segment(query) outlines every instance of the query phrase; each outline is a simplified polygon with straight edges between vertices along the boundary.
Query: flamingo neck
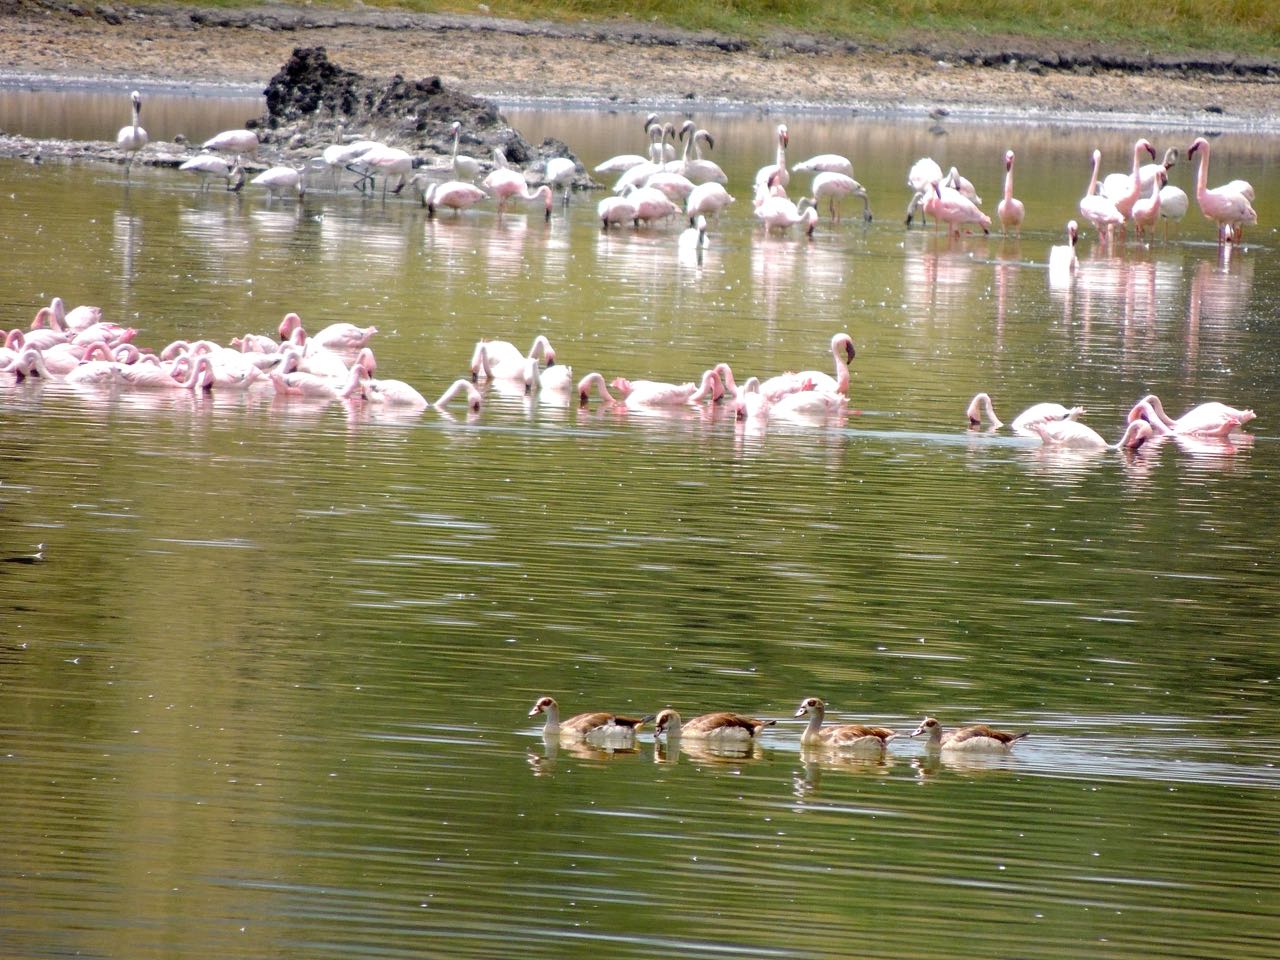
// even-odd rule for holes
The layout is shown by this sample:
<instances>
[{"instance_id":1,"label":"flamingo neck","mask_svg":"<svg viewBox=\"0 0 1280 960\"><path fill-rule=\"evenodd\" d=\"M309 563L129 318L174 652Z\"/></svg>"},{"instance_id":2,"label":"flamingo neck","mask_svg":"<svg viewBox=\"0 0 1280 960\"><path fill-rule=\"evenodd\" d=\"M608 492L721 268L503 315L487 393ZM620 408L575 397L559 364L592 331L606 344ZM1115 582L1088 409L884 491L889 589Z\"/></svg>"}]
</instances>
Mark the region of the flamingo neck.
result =
<instances>
[{"instance_id":1,"label":"flamingo neck","mask_svg":"<svg viewBox=\"0 0 1280 960\"><path fill-rule=\"evenodd\" d=\"M1199 147L1202 151L1199 161L1196 192L1198 201L1207 191L1207 170L1209 159L1209 147L1206 141Z\"/></svg>"},{"instance_id":2,"label":"flamingo neck","mask_svg":"<svg viewBox=\"0 0 1280 960\"><path fill-rule=\"evenodd\" d=\"M1086 197L1093 195L1096 187L1101 158L1100 151L1093 152L1091 177L1086 192Z\"/></svg>"},{"instance_id":3,"label":"flamingo neck","mask_svg":"<svg viewBox=\"0 0 1280 960\"><path fill-rule=\"evenodd\" d=\"M1006 172L1004 183L1004 199L1009 202L1013 197L1013 168L1011 163Z\"/></svg>"}]
</instances>

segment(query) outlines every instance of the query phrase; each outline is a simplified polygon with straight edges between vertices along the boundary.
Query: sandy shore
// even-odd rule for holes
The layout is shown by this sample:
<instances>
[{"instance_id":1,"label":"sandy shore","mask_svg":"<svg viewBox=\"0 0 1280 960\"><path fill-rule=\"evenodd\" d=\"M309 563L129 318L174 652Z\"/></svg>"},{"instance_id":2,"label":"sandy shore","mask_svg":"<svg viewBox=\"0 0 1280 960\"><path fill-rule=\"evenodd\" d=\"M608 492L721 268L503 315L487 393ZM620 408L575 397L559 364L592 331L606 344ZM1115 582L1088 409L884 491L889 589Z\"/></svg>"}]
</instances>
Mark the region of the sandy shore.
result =
<instances>
[{"instance_id":1,"label":"sandy shore","mask_svg":"<svg viewBox=\"0 0 1280 960\"><path fill-rule=\"evenodd\" d=\"M1159 58L1138 52L1082 46L1064 50L996 36L974 46L924 37L887 49L808 37L780 36L756 44L714 35L683 33L629 23L556 25L459 16L394 14L383 11L325 11L302 7L266 7L231 12L172 7L137 9L55 0L0 0L5 3L0 41L0 77L189 85L222 84L261 88L297 46L323 45L334 62L369 75L440 76L449 86L502 100L543 99L706 108L758 105L905 113L945 110L956 116L1018 116L1102 124L1162 124L1214 129L1280 130L1280 62L1224 54L1185 58Z\"/></svg>"}]
</instances>

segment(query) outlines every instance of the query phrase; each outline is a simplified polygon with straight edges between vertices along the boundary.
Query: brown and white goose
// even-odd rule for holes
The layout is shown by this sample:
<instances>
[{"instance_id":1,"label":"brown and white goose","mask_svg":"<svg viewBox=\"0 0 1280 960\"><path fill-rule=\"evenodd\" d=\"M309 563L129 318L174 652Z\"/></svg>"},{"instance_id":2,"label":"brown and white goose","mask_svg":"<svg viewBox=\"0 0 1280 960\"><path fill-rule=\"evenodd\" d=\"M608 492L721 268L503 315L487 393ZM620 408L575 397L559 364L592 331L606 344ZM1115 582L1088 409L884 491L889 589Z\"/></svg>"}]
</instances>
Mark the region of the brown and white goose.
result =
<instances>
[{"instance_id":1,"label":"brown and white goose","mask_svg":"<svg viewBox=\"0 0 1280 960\"><path fill-rule=\"evenodd\" d=\"M993 752L1007 752L1015 742L1028 736L1028 732L1014 733L998 730L984 724L967 726L945 732L937 719L926 716L911 737L927 735L926 745L930 748L952 751Z\"/></svg>"},{"instance_id":2,"label":"brown and white goose","mask_svg":"<svg viewBox=\"0 0 1280 960\"><path fill-rule=\"evenodd\" d=\"M776 724L776 719L761 720L729 712L716 712L695 717L683 723L676 710L668 708L657 713L654 731L655 738L666 732L669 741L677 739L702 740L721 743L746 743L754 739L763 728Z\"/></svg>"},{"instance_id":3,"label":"brown and white goose","mask_svg":"<svg viewBox=\"0 0 1280 960\"><path fill-rule=\"evenodd\" d=\"M543 733L545 737L557 736L567 739L613 739L622 740L633 738L637 730L653 717L633 718L602 711L582 713L561 721L559 714L559 707L555 699L545 695L537 701L529 712L530 718L539 714L547 715Z\"/></svg>"},{"instance_id":4,"label":"brown and white goose","mask_svg":"<svg viewBox=\"0 0 1280 960\"><path fill-rule=\"evenodd\" d=\"M801 744L805 746L821 746L866 752L883 751L887 742L899 735L887 728L858 724L848 724L824 727L825 703L821 698L811 697L801 701L795 717L809 716L809 723L801 737Z\"/></svg>"}]
</instances>

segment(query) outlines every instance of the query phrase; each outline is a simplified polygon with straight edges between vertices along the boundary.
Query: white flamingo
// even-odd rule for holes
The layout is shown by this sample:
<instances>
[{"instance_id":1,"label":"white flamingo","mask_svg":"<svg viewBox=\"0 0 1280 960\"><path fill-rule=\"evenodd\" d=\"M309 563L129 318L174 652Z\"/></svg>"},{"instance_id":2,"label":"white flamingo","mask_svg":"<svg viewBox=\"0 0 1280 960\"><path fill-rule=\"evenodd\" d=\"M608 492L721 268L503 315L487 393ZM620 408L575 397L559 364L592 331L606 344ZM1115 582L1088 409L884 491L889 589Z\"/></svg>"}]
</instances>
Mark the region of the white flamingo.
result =
<instances>
[{"instance_id":1,"label":"white flamingo","mask_svg":"<svg viewBox=\"0 0 1280 960\"><path fill-rule=\"evenodd\" d=\"M465 379L459 379L454 381L446 391L433 405L437 409L443 411L449 403L459 396L465 396L468 408L474 412L479 412L483 405L483 396L477 388L469 381Z\"/></svg>"},{"instance_id":2,"label":"white flamingo","mask_svg":"<svg viewBox=\"0 0 1280 960\"><path fill-rule=\"evenodd\" d=\"M823 198L827 199L833 223L839 221L838 201L849 195L861 198L864 207L863 218L865 222L872 222L872 217L868 195L864 187L849 175L835 171L820 172L814 177L811 190L815 206L819 206Z\"/></svg>"},{"instance_id":3,"label":"white flamingo","mask_svg":"<svg viewBox=\"0 0 1280 960\"><path fill-rule=\"evenodd\" d=\"M187 160L180 165L179 170L197 173L201 178L201 191L208 190L210 178L217 177L229 182L232 168L225 159L210 153L203 153L195 157Z\"/></svg>"},{"instance_id":4,"label":"white flamingo","mask_svg":"<svg viewBox=\"0 0 1280 960\"><path fill-rule=\"evenodd\" d=\"M1080 201L1079 208L1082 217L1094 226L1101 240L1109 244L1113 238L1114 228L1125 224L1126 217L1111 200L1095 193L1101 159L1101 150L1095 149L1092 153L1092 171L1085 195Z\"/></svg>"},{"instance_id":5,"label":"white flamingo","mask_svg":"<svg viewBox=\"0 0 1280 960\"><path fill-rule=\"evenodd\" d=\"M631 381L624 377L615 378L611 385L620 395L624 404L631 409L658 407L681 406L692 403L698 403L709 397L714 401L723 395L723 389L718 376L712 369L703 373L700 383L675 384L645 380Z\"/></svg>"},{"instance_id":6,"label":"white flamingo","mask_svg":"<svg viewBox=\"0 0 1280 960\"><path fill-rule=\"evenodd\" d=\"M295 193L300 200L305 196L305 187L301 171L295 167L279 165L271 167L256 176L250 181L251 185L260 186L267 190L269 198L281 197L289 193Z\"/></svg>"},{"instance_id":7,"label":"white flamingo","mask_svg":"<svg viewBox=\"0 0 1280 960\"><path fill-rule=\"evenodd\" d=\"M451 160L451 167L454 176L463 181L473 181L479 174L481 167L479 160L469 156L459 154L460 133L462 125L460 121L454 121L451 125L453 136L453 142Z\"/></svg>"},{"instance_id":8,"label":"white flamingo","mask_svg":"<svg viewBox=\"0 0 1280 960\"><path fill-rule=\"evenodd\" d=\"M1055 402L1042 402L1033 405L1021 412L1009 426L1015 433L1030 435L1032 425L1039 422L1065 420L1074 420L1085 413L1085 409L1080 406L1069 408ZM990 395L984 392L975 395L968 406L966 414L971 427L982 427L984 414L989 422L991 430L998 430L1004 425L996 415Z\"/></svg>"},{"instance_id":9,"label":"white flamingo","mask_svg":"<svg viewBox=\"0 0 1280 960\"><path fill-rule=\"evenodd\" d=\"M1078 267L1078 258L1076 252L1076 248L1078 241L1078 223L1074 220L1069 220L1066 229L1068 242L1064 245L1055 245L1050 248L1048 265L1051 282L1067 281Z\"/></svg>"},{"instance_id":10,"label":"white flamingo","mask_svg":"<svg viewBox=\"0 0 1280 960\"><path fill-rule=\"evenodd\" d=\"M721 212L724 208L735 201L734 197L730 195L722 184L717 182L706 182L696 186L686 199L685 212L692 224L698 215L708 215L718 219Z\"/></svg>"},{"instance_id":11,"label":"white flamingo","mask_svg":"<svg viewBox=\"0 0 1280 960\"><path fill-rule=\"evenodd\" d=\"M497 168L489 173L482 182L482 187L497 200L498 214L504 213L509 200L516 199L532 202L541 198L544 202L545 219L550 221L553 203L553 196L551 188L545 184L532 191L520 171L509 168Z\"/></svg>"},{"instance_id":12,"label":"white flamingo","mask_svg":"<svg viewBox=\"0 0 1280 960\"><path fill-rule=\"evenodd\" d=\"M788 130L786 124L778 124L775 131L776 139L776 155L775 162L760 168L756 173L754 180L757 189L763 184L770 184L774 182L784 188L790 183L790 173L786 164L786 151L789 141Z\"/></svg>"},{"instance_id":13,"label":"white flamingo","mask_svg":"<svg viewBox=\"0 0 1280 960\"><path fill-rule=\"evenodd\" d=\"M1141 417L1150 422L1157 432L1187 435L1222 436L1257 418L1254 410L1234 408L1219 402L1211 402L1200 404L1175 420L1166 414L1159 398L1153 394L1148 394L1136 403L1128 417L1131 422Z\"/></svg>"},{"instance_id":14,"label":"white flamingo","mask_svg":"<svg viewBox=\"0 0 1280 960\"><path fill-rule=\"evenodd\" d=\"M1153 428L1144 419L1129 423L1121 439L1115 444L1110 444L1093 429L1075 420L1035 421L1029 428L1040 437L1045 446L1078 449L1136 449L1153 436Z\"/></svg>"},{"instance_id":15,"label":"white flamingo","mask_svg":"<svg viewBox=\"0 0 1280 960\"><path fill-rule=\"evenodd\" d=\"M1015 157L1014 151L1008 150L1005 155L1005 174L1003 198L998 205L997 214L1002 226L1002 233L1007 234L1011 229L1018 238L1026 209L1023 202L1013 197L1013 172Z\"/></svg>"},{"instance_id":16,"label":"white flamingo","mask_svg":"<svg viewBox=\"0 0 1280 960\"><path fill-rule=\"evenodd\" d=\"M477 343L473 351L470 368L473 380L489 379L524 382L527 358L540 359L549 367L555 364L555 352L546 336L539 334L535 338L527 355L522 353L510 341L494 340L482 340Z\"/></svg>"},{"instance_id":17,"label":"white flamingo","mask_svg":"<svg viewBox=\"0 0 1280 960\"><path fill-rule=\"evenodd\" d=\"M139 123L141 108L141 94L135 89L130 95L132 114L131 124L121 128L116 137L117 146L129 155L126 164L126 178L129 178L132 164L138 152L146 146L149 140L147 132Z\"/></svg>"},{"instance_id":18,"label":"white flamingo","mask_svg":"<svg viewBox=\"0 0 1280 960\"><path fill-rule=\"evenodd\" d=\"M943 173L939 164L931 158L925 157L917 160L908 171L907 185L913 192L906 211L906 225L910 227L916 210L921 208L927 196L932 193L934 184L942 180ZM922 209L922 225L924 221Z\"/></svg>"},{"instance_id":19,"label":"white flamingo","mask_svg":"<svg viewBox=\"0 0 1280 960\"><path fill-rule=\"evenodd\" d=\"M247 155L251 157L255 157L259 146L259 141L256 134L252 131L247 129L234 129L220 132L202 144L202 150L223 153L230 155Z\"/></svg>"}]
</instances>

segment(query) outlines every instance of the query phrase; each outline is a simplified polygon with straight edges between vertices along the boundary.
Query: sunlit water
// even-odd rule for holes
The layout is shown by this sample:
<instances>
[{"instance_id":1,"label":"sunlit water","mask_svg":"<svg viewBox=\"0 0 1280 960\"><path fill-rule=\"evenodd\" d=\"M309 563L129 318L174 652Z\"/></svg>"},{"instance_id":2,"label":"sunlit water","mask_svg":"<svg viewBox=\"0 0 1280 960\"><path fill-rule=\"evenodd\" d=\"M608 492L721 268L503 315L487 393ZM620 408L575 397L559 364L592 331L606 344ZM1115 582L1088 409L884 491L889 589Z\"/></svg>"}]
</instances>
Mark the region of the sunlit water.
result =
<instances>
[{"instance_id":1,"label":"sunlit water","mask_svg":"<svg viewBox=\"0 0 1280 960\"><path fill-rule=\"evenodd\" d=\"M720 359L745 374L830 366L829 335L846 328L856 340L851 415L842 423L745 429L723 413L641 416L572 408L491 393L483 413L395 417L269 396L143 396L8 382L0 393L0 568L7 602L0 620L0 953L11 956L190 957L1275 957L1280 939L1277 736L1277 379L1276 141L1229 136L1214 140L1214 180L1252 179L1261 223L1245 248L1221 255L1194 208L1171 241L1102 253L1086 238L1075 285L1053 290L1043 264L1082 192L1095 140L1119 170L1135 134L1031 127L928 128L827 118L704 115L737 197L701 267L677 262L674 229L600 233L585 195L545 226L537 210L435 219L408 200L366 201L317 186L302 204L210 191L172 170L94 166L0 163L1 297L11 327L55 294L139 327L141 343L270 331L292 309L313 329L337 318L378 325L379 369L435 396L465 370L476 339L549 337L574 371L687 380ZM982 388L1007 421L1034 400L1077 402L1110 440L1133 399L1155 390L1175 413L1208 398L1256 408L1250 438L1226 445L1164 443L1133 454L1053 454L1032 441L965 430L964 406ZM545 692L567 709L735 709L780 720L746 758L640 743L613 753L543 742L527 710ZM770 155L776 121L790 122L793 160L832 149L853 155L877 220L822 226L813 242L760 235L745 184ZM1017 190L1030 210L1023 240L947 239L901 225L906 166L927 152L966 171L994 210L1006 147L1019 150ZM801 751L795 705L809 694L827 698L834 719L875 721L909 733L924 714L1032 731L1009 757L954 760L902 739L880 763ZM638 114L511 113L530 139L560 135L589 163L643 147ZM183 125L192 140L214 132L196 108Z\"/></svg>"}]
</instances>

